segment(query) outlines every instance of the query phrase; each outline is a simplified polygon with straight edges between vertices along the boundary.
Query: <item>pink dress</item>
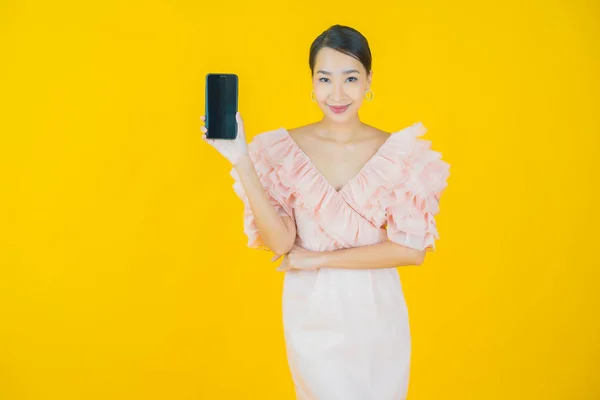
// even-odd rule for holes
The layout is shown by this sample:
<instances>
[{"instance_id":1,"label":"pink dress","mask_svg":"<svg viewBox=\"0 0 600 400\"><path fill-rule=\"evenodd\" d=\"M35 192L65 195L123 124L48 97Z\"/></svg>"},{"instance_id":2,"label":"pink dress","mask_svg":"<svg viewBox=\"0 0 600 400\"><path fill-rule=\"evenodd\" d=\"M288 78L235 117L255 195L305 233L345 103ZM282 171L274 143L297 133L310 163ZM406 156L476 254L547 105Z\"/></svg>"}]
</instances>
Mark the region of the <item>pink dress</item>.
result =
<instances>
[{"instance_id":1,"label":"pink dress","mask_svg":"<svg viewBox=\"0 0 600 400\"><path fill-rule=\"evenodd\" d=\"M434 217L439 211L440 196L447 184L450 165L441 159L441 153L431 150L431 141L417 138L428 131L419 121L392 134L356 176L338 191L328 183L284 128L258 134L249 145L249 152L263 186L280 215L292 217L297 227L296 243L306 249L322 252L374 244L389 240L414 249L433 251L438 234ZM343 269L323 268L315 271L293 270L285 273L282 304L285 340L288 361L298 399L325 400L398 400L406 398L409 379L411 340L407 308L397 269ZM235 192L244 202L244 230L249 240L247 246L266 249L258 233L250 206L237 174L232 170Z\"/></svg>"}]
</instances>

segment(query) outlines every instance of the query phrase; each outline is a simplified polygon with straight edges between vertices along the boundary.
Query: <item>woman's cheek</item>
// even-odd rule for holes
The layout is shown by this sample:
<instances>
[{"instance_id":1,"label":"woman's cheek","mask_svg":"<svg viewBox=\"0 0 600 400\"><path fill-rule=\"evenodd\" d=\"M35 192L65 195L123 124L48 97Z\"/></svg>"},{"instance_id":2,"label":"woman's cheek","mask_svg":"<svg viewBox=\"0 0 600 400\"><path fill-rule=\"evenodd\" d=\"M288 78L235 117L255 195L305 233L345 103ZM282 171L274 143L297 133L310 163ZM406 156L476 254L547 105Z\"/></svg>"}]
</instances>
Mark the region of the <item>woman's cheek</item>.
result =
<instances>
[{"instance_id":1,"label":"woman's cheek","mask_svg":"<svg viewBox=\"0 0 600 400\"><path fill-rule=\"evenodd\" d=\"M315 90L315 96L318 102L324 102L326 99L328 95L328 91L324 88L318 88L316 89Z\"/></svg>"},{"instance_id":2,"label":"woman's cheek","mask_svg":"<svg viewBox=\"0 0 600 400\"><path fill-rule=\"evenodd\" d=\"M364 89L361 87L360 87L357 85L350 90L349 93L352 99L356 102L358 102L362 100L364 93L366 89Z\"/></svg>"}]
</instances>

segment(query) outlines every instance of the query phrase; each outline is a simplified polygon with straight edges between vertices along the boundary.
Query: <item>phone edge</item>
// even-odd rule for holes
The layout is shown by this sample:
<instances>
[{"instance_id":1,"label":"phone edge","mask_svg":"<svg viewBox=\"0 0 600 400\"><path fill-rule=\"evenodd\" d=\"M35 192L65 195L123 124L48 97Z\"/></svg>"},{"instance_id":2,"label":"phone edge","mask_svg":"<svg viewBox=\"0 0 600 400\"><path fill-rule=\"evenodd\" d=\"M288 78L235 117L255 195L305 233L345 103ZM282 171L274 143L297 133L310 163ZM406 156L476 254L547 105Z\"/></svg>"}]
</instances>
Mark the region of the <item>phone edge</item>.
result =
<instances>
[{"instance_id":1,"label":"phone edge","mask_svg":"<svg viewBox=\"0 0 600 400\"><path fill-rule=\"evenodd\" d=\"M234 73L207 73L205 77L205 126L210 133L209 121L208 102L208 80L210 76L219 75L227 75L231 76L235 78L236 91L235 100L235 107L236 115L239 110L239 76ZM236 140L238 133L238 125L236 120L234 135L232 139L223 138L220 140ZM210 138L208 134L206 138Z\"/></svg>"}]
</instances>

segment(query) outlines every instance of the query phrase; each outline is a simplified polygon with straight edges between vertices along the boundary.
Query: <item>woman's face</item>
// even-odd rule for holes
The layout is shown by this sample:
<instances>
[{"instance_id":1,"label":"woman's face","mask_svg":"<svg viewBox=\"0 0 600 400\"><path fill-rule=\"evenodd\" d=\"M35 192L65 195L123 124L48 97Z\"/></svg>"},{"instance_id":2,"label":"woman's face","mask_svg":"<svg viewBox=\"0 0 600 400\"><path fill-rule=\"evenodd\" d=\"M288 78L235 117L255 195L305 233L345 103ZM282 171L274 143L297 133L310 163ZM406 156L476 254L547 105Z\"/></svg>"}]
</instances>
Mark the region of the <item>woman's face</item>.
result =
<instances>
[{"instance_id":1,"label":"woman's face","mask_svg":"<svg viewBox=\"0 0 600 400\"><path fill-rule=\"evenodd\" d=\"M332 49L325 47L318 51L315 61L313 80L313 85L316 101L327 118L340 123L356 118L359 109L365 97L365 91L370 88L372 73L366 71L362 63L355 58Z\"/></svg>"}]
</instances>

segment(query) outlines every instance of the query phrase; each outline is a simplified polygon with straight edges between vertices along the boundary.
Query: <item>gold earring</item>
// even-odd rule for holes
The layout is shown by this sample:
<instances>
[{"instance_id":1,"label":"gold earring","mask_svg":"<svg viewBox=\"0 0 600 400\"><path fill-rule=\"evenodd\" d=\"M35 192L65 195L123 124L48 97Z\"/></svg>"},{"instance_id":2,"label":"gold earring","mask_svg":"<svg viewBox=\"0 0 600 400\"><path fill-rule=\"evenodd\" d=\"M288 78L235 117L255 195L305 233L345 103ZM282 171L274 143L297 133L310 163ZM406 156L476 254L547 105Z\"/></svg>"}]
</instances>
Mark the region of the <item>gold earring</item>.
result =
<instances>
[{"instance_id":1,"label":"gold earring","mask_svg":"<svg viewBox=\"0 0 600 400\"><path fill-rule=\"evenodd\" d=\"M311 91L311 100L314 102L316 102L316 99L314 95L314 91L315 90Z\"/></svg>"},{"instance_id":2,"label":"gold earring","mask_svg":"<svg viewBox=\"0 0 600 400\"><path fill-rule=\"evenodd\" d=\"M365 92L365 97L367 101L371 101L374 97L374 93L369 89L368 88ZM370 93L370 96L367 96L368 93Z\"/></svg>"}]
</instances>

